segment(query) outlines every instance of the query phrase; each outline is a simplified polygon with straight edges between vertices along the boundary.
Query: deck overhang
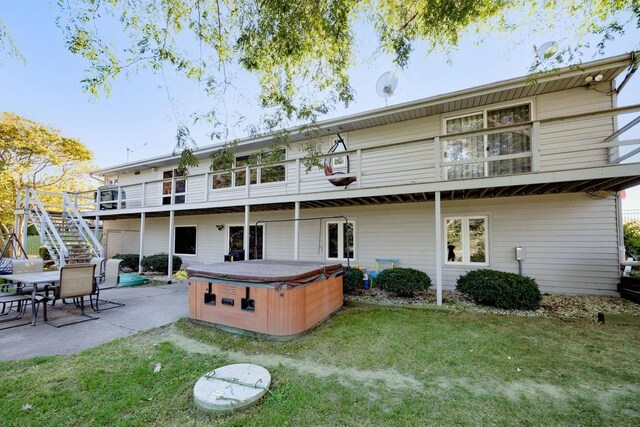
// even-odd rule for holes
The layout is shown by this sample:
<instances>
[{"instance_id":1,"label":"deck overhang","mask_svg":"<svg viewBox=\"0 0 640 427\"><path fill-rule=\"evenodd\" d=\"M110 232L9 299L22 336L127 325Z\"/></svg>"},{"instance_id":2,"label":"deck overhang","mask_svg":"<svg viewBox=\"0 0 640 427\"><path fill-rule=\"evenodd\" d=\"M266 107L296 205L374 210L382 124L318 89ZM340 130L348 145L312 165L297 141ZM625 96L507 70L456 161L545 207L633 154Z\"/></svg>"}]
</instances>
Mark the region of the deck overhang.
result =
<instances>
[{"instance_id":1,"label":"deck overhang","mask_svg":"<svg viewBox=\"0 0 640 427\"><path fill-rule=\"evenodd\" d=\"M614 193L640 184L640 164L609 165L601 167L497 177L392 186L372 189L348 189L337 192L303 194L254 198L243 200L225 200L170 206L177 216L213 214L242 213L248 205L252 212L288 210L293 210L296 200L302 209L332 207L340 207L402 203L429 202L434 201L436 192L440 192L442 200L491 199L501 197L515 197L586 192L592 194L607 192ZM84 218L93 218L97 215L103 220L138 218L143 211L148 218L169 216L169 205L143 208L114 210L84 213Z\"/></svg>"}]
</instances>

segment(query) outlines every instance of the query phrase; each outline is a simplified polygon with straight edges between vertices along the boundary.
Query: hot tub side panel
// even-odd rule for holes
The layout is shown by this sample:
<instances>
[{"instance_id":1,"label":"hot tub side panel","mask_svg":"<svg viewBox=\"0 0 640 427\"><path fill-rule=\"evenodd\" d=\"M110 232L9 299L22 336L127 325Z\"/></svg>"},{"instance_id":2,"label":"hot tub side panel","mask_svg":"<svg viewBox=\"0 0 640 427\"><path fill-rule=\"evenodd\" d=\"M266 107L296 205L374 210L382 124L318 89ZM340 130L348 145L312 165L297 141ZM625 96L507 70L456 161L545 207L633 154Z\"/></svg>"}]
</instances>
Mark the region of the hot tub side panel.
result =
<instances>
[{"instance_id":1,"label":"hot tub side panel","mask_svg":"<svg viewBox=\"0 0 640 427\"><path fill-rule=\"evenodd\" d=\"M268 294L274 290L268 288L254 287L249 287L250 298L254 300L255 310L251 311L242 309L242 299L246 297L246 286L225 284L201 281L190 281L189 315L193 319L237 328L260 333L268 334ZM190 297L193 290L194 298ZM194 309L190 308L193 303Z\"/></svg>"},{"instance_id":2,"label":"hot tub side panel","mask_svg":"<svg viewBox=\"0 0 640 427\"><path fill-rule=\"evenodd\" d=\"M336 277L334 276L310 286L304 287L306 304L305 305L305 321L304 330L311 328L334 312L343 305L343 276ZM321 286L315 286L321 284Z\"/></svg>"}]
</instances>

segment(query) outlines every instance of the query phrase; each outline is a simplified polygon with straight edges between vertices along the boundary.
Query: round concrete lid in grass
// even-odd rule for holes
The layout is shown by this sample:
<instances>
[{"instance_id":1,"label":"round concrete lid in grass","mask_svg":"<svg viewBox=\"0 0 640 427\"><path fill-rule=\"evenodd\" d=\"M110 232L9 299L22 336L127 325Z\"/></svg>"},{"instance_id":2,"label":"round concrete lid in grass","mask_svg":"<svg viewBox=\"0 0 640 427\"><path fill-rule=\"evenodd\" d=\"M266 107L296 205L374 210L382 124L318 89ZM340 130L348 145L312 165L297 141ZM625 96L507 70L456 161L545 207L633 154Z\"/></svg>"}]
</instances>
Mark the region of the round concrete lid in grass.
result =
<instances>
[{"instance_id":1,"label":"round concrete lid in grass","mask_svg":"<svg viewBox=\"0 0 640 427\"><path fill-rule=\"evenodd\" d=\"M194 399L197 406L205 411L220 412L245 408L259 400L268 390L271 380L271 375L265 368L252 364L234 364L221 367L207 373L198 380L194 387Z\"/></svg>"}]
</instances>

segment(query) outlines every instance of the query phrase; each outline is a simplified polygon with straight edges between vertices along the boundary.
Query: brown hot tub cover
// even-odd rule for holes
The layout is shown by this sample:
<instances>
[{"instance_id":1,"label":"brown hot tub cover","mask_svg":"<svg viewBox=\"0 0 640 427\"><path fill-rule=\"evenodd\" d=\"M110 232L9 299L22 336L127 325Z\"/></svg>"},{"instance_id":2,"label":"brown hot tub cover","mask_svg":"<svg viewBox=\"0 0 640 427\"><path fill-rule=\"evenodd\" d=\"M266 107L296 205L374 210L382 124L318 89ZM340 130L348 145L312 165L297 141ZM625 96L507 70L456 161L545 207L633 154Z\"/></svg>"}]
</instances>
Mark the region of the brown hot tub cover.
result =
<instances>
[{"instance_id":1,"label":"brown hot tub cover","mask_svg":"<svg viewBox=\"0 0 640 427\"><path fill-rule=\"evenodd\" d=\"M287 285L291 287L311 283L332 275L340 271L342 267L342 263L327 263L299 261L253 260L248 261L202 264L190 266L186 268L189 279L194 277L252 283L271 284L277 287Z\"/></svg>"}]
</instances>

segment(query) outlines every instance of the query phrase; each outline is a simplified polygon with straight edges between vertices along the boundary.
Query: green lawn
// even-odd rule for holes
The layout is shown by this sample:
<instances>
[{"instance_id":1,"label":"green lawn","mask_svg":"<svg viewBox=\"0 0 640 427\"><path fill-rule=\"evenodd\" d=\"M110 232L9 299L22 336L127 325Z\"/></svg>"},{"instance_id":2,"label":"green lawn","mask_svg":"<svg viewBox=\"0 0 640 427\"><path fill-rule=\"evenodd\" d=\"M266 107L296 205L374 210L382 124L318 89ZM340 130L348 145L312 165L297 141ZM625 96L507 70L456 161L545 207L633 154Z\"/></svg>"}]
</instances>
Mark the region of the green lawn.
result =
<instances>
[{"instance_id":1,"label":"green lawn","mask_svg":"<svg viewBox=\"0 0 640 427\"><path fill-rule=\"evenodd\" d=\"M640 425L640 329L544 319L487 315L464 312L439 313L430 311L366 308L347 308L336 314L331 320L301 339L284 344L231 335L182 320L174 326L120 340L71 356L61 356L0 363L0 425L285 425L515 425ZM203 373L222 364L248 362L265 364L273 376L272 391L260 404L239 413L221 416L203 415L194 408L191 396L193 384ZM163 366L159 373L152 372L157 362ZM20 410L26 404L32 405L30 410Z\"/></svg>"}]
</instances>

